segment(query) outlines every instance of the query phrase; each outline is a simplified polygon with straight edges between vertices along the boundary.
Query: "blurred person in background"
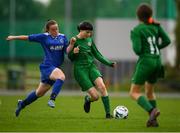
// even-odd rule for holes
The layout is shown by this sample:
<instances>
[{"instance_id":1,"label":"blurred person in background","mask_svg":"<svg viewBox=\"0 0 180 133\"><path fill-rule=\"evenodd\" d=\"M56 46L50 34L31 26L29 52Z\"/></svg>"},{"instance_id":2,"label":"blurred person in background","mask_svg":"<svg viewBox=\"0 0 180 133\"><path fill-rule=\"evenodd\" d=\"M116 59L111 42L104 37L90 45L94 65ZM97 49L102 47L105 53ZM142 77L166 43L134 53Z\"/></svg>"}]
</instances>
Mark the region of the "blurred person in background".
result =
<instances>
[{"instance_id":1,"label":"blurred person in background","mask_svg":"<svg viewBox=\"0 0 180 133\"><path fill-rule=\"evenodd\" d=\"M54 20L48 20L45 25L45 33L35 34L30 35L8 36L6 40L10 41L11 40L28 40L32 42L35 42L40 43L44 51L45 56L44 57L43 61L40 65L41 79L41 81L37 89L29 94L24 100L18 100L17 108L15 114L17 116L19 116L21 110L27 106L28 105L35 101L40 97L42 96L53 86L52 92L50 98L49 102L48 100L48 105L53 108L55 107L55 103L54 102L61 89L65 79L65 76L63 72L60 68L64 60L64 54L69 51L67 50L69 49L68 45L68 41L65 35L60 33L59 32L58 23Z\"/></svg>"},{"instance_id":2,"label":"blurred person in background","mask_svg":"<svg viewBox=\"0 0 180 133\"><path fill-rule=\"evenodd\" d=\"M160 114L160 112L157 108L156 102L156 98L154 92L154 85L157 81L159 78L163 78L164 76L164 69L161 62L160 51L160 50L164 48L170 44L170 39L161 26L160 23L154 21L152 17L153 12L150 6L149 5L144 3L139 6L136 13L140 23L131 31L131 34L132 46L135 53L139 58L136 65L135 71L132 78L132 82L130 91L130 95L143 109L149 113L149 118L146 124L147 127L158 127L159 125L157 119L157 118ZM145 83L145 91L147 98L141 94L141 88Z\"/></svg>"},{"instance_id":3,"label":"blurred person in background","mask_svg":"<svg viewBox=\"0 0 180 133\"><path fill-rule=\"evenodd\" d=\"M90 107L91 103L98 100L99 98L98 90L100 91L102 100L104 107L106 115L105 117L109 119L109 118L113 118L110 112L110 102L108 93L101 74L97 68L94 62L94 57L98 60L104 64L113 67L117 64L110 61L101 55L101 54L97 49L95 44L92 38L93 27L92 24L86 21L84 21L79 24L77 28L78 28L79 34L70 40L74 40L75 44L70 42L71 48L73 47L73 48L69 53L68 55L70 59L74 64L74 76L76 80L80 86L82 90L83 91L88 93L89 94L85 96L84 107L84 111L87 113L91 112L90 111Z\"/></svg>"}]
</instances>

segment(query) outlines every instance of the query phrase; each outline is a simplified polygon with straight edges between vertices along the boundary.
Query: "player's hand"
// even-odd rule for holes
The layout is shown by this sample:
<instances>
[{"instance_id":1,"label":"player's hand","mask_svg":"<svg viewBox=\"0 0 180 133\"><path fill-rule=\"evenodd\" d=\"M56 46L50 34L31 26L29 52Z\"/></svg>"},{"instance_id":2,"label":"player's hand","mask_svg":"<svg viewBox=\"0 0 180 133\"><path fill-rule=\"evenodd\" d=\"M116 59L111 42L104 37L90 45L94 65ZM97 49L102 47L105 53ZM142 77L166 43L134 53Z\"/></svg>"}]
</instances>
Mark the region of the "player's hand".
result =
<instances>
[{"instance_id":1,"label":"player's hand","mask_svg":"<svg viewBox=\"0 0 180 133\"><path fill-rule=\"evenodd\" d=\"M79 49L80 51L79 46L78 46L74 48L73 53L75 54L79 53Z\"/></svg>"},{"instance_id":2,"label":"player's hand","mask_svg":"<svg viewBox=\"0 0 180 133\"><path fill-rule=\"evenodd\" d=\"M113 62L112 66L113 68L117 67L117 63L115 62Z\"/></svg>"},{"instance_id":3,"label":"player's hand","mask_svg":"<svg viewBox=\"0 0 180 133\"><path fill-rule=\"evenodd\" d=\"M14 36L9 36L5 39L8 41L15 39L14 38Z\"/></svg>"},{"instance_id":4,"label":"player's hand","mask_svg":"<svg viewBox=\"0 0 180 133\"><path fill-rule=\"evenodd\" d=\"M74 37L73 36L70 40L70 45L74 45L75 41L76 43L76 38Z\"/></svg>"}]
</instances>

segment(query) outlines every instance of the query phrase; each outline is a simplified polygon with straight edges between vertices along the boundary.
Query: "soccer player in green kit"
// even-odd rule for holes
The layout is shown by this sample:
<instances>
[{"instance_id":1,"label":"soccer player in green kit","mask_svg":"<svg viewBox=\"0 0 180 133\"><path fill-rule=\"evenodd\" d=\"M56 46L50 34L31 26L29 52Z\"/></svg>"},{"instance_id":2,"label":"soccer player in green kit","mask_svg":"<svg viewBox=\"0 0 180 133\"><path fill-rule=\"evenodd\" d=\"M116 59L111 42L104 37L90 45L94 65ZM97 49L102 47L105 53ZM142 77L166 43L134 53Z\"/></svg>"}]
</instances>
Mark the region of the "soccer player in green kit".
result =
<instances>
[{"instance_id":1,"label":"soccer player in green kit","mask_svg":"<svg viewBox=\"0 0 180 133\"><path fill-rule=\"evenodd\" d=\"M94 63L94 58L95 58L104 64L113 67L117 64L110 61L101 55L101 53L97 50L96 46L93 41L92 36L93 27L91 23L84 21L79 24L78 27L79 34L75 37L73 37L70 41L70 45L72 49L68 56L69 56L70 60L73 61L74 65L74 76L76 80L80 86L82 90L82 91L86 91L89 95L85 95L84 109L86 113L90 113L90 108L91 102L97 101L99 99L99 95L98 94L97 89L99 90L102 96L101 98L103 103L106 115L105 117L108 118L112 118L112 116L110 112L110 105L108 93L105 85L103 81L102 76L97 68Z\"/></svg>"},{"instance_id":2,"label":"soccer player in green kit","mask_svg":"<svg viewBox=\"0 0 180 133\"><path fill-rule=\"evenodd\" d=\"M170 44L170 40L168 36L162 28L161 25L153 20L152 17L153 12L151 8L148 4L142 4L138 7L137 12L137 16L140 22L131 32L131 34L132 46L134 51L139 57L139 58L136 65L135 71L132 78L132 83L130 91L130 96L135 100L136 100L139 105L149 113L149 118L146 124L147 127L158 127L159 125L157 121L157 117L160 115L160 111L157 109L156 102L156 98L154 92L154 84L157 82L158 78L162 78L164 74L164 70L161 63L160 50L164 48ZM144 97L140 91L141 87L145 84L145 91L147 98L145 96ZM159 39L161 39L161 44L159 40Z\"/></svg>"}]
</instances>

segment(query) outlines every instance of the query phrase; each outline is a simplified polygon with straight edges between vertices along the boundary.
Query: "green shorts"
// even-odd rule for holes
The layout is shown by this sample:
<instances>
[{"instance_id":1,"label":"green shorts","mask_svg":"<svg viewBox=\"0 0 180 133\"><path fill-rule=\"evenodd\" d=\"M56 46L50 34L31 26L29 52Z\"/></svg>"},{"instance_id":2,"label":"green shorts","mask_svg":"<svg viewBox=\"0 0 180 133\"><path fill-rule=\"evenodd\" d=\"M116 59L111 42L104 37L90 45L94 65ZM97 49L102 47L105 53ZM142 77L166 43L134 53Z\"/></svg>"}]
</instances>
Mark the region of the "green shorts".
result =
<instances>
[{"instance_id":1,"label":"green shorts","mask_svg":"<svg viewBox=\"0 0 180 133\"><path fill-rule=\"evenodd\" d=\"M80 86L82 90L82 91L86 91L93 87L94 86L94 82L98 77L102 77L102 76L97 68L93 63L92 65L84 67L75 66L74 69L74 76L76 81L77 81Z\"/></svg>"},{"instance_id":2,"label":"green shorts","mask_svg":"<svg viewBox=\"0 0 180 133\"><path fill-rule=\"evenodd\" d=\"M149 58L141 57L137 62L136 66L135 71L132 78L132 83L140 85L142 85L147 81L149 83L153 84L157 82L158 78L163 77L164 75L164 70L161 64L161 62L160 57L156 57L152 58L154 57Z\"/></svg>"}]
</instances>

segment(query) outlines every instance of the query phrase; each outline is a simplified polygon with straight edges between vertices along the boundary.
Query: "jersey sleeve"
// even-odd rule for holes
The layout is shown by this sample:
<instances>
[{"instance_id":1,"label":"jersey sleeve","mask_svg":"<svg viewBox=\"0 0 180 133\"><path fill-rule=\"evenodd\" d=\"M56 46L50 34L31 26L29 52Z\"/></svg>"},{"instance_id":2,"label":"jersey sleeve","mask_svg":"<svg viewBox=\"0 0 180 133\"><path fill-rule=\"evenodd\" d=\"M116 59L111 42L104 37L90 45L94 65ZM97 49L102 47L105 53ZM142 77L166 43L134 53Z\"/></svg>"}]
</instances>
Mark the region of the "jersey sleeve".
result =
<instances>
[{"instance_id":1,"label":"jersey sleeve","mask_svg":"<svg viewBox=\"0 0 180 133\"><path fill-rule=\"evenodd\" d=\"M171 43L170 39L166 33L160 25L159 27L159 38L161 38L162 42L161 40L161 44L158 45L158 48L161 49L167 46Z\"/></svg>"},{"instance_id":2,"label":"jersey sleeve","mask_svg":"<svg viewBox=\"0 0 180 133\"><path fill-rule=\"evenodd\" d=\"M113 63L107 59L103 56L102 55L98 50L96 47L94 42L93 41L92 45L91 49L92 47L92 52L95 58L104 64L109 66L113 66Z\"/></svg>"},{"instance_id":3,"label":"jersey sleeve","mask_svg":"<svg viewBox=\"0 0 180 133\"><path fill-rule=\"evenodd\" d=\"M136 55L140 55L142 51L142 44L141 40L140 33L135 30L132 30L131 33L131 37L132 45L133 49L136 54Z\"/></svg>"},{"instance_id":4,"label":"jersey sleeve","mask_svg":"<svg viewBox=\"0 0 180 133\"><path fill-rule=\"evenodd\" d=\"M28 36L28 40L32 42L36 42L40 43L44 42L46 36L45 33L42 33L38 34L33 34Z\"/></svg>"},{"instance_id":5,"label":"jersey sleeve","mask_svg":"<svg viewBox=\"0 0 180 133\"><path fill-rule=\"evenodd\" d=\"M67 48L69 44L68 40L66 36L64 36L64 48L63 49L65 54L67 49Z\"/></svg>"}]
</instances>

